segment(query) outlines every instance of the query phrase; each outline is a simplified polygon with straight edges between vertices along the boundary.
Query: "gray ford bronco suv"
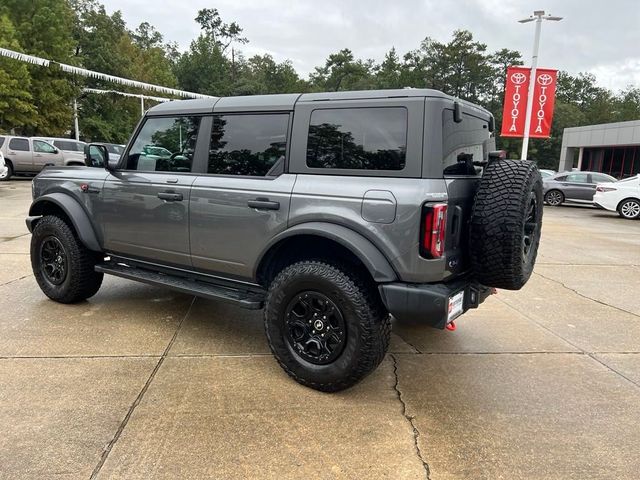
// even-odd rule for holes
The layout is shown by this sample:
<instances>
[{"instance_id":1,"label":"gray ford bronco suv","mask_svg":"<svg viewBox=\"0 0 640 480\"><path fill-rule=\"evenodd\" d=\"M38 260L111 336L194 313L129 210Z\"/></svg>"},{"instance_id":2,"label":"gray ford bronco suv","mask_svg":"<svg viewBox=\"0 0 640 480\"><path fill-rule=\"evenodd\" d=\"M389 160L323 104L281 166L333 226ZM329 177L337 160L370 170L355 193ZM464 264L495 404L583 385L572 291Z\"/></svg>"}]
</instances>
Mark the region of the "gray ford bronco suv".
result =
<instances>
[{"instance_id":1,"label":"gray ford bronco suv","mask_svg":"<svg viewBox=\"0 0 640 480\"><path fill-rule=\"evenodd\" d=\"M87 145L85 167L48 167L33 181L33 199L27 223L32 234L31 259L36 280L46 296L61 303L81 302L97 293L105 273L263 311L268 342L280 366L297 381L317 390L336 391L352 386L379 365L389 345L391 318L443 328L468 309L477 308L495 288L520 289L531 275L539 243L542 214L542 181L534 162L505 160L494 150L494 117L484 109L431 89L390 90L254 96L177 101L157 105L145 114L121 158L111 158L102 144Z\"/></svg>"}]
</instances>

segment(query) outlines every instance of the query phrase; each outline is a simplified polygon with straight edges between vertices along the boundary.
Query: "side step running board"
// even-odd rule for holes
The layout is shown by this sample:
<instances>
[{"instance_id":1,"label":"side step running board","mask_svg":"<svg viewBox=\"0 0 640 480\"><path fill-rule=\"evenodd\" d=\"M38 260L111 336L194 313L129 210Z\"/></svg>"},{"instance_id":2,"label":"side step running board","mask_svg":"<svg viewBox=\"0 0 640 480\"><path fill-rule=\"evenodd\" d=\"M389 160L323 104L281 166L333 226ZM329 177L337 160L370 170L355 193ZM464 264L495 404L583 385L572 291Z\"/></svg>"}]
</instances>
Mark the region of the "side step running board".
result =
<instances>
[{"instance_id":1,"label":"side step running board","mask_svg":"<svg viewBox=\"0 0 640 480\"><path fill-rule=\"evenodd\" d=\"M95 266L95 271L156 286L162 287L208 299L232 303L247 309L262 309L264 301L264 295L256 292L231 288L227 286L221 286L210 283L177 276L169 275L148 270L119 264L104 263Z\"/></svg>"}]
</instances>

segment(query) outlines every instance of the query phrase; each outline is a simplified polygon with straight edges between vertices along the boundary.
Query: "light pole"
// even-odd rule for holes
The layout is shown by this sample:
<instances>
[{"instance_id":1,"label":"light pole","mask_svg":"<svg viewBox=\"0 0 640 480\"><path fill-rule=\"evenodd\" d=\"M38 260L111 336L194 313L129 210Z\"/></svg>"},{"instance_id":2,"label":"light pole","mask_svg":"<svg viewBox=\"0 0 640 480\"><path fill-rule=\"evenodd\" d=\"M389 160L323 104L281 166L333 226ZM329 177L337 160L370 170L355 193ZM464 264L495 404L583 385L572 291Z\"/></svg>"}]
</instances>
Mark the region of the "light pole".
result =
<instances>
[{"instance_id":1,"label":"light pole","mask_svg":"<svg viewBox=\"0 0 640 480\"><path fill-rule=\"evenodd\" d=\"M528 151L529 135L531 120L530 114L533 104L534 90L536 74L540 35L541 30L542 20L558 21L562 20L562 17L545 15L545 11L539 10L534 12L532 16L519 20L518 23L527 23L535 20L536 21L533 51L531 67L530 80L525 116L525 123L523 141L522 147L521 160L526 160Z\"/></svg>"}]
</instances>

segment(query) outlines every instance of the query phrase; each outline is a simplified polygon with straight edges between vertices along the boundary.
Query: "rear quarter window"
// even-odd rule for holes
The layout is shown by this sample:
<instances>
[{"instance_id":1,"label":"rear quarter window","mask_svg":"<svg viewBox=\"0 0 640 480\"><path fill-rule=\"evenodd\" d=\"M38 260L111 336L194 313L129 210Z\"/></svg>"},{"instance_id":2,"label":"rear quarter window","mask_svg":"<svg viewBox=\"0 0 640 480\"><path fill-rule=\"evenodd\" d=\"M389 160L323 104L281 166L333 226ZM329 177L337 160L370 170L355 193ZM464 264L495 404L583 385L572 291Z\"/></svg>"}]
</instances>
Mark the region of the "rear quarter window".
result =
<instances>
[{"instance_id":1,"label":"rear quarter window","mask_svg":"<svg viewBox=\"0 0 640 480\"><path fill-rule=\"evenodd\" d=\"M0 136L0 149L3 145L5 140L5 137Z\"/></svg>"},{"instance_id":2,"label":"rear quarter window","mask_svg":"<svg viewBox=\"0 0 640 480\"><path fill-rule=\"evenodd\" d=\"M23 138L12 138L9 142L9 146L8 144L9 149L16 151L30 151L29 142L27 139Z\"/></svg>"},{"instance_id":3,"label":"rear quarter window","mask_svg":"<svg viewBox=\"0 0 640 480\"><path fill-rule=\"evenodd\" d=\"M366 107L358 108L315 109L311 114L307 145L306 160L307 166L311 168L361 170L403 170L406 163L408 109L401 107Z\"/></svg>"}]
</instances>

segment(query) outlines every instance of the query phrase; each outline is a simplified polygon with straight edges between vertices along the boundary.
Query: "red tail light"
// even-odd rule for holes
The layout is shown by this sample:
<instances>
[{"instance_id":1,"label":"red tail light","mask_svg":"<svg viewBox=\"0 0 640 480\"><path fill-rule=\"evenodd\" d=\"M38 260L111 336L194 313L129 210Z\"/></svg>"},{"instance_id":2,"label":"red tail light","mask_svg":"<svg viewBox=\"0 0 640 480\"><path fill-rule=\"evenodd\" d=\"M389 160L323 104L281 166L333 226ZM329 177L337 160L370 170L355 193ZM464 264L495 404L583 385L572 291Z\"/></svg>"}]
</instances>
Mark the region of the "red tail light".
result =
<instances>
[{"instance_id":1,"label":"red tail light","mask_svg":"<svg viewBox=\"0 0 640 480\"><path fill-rule=\"evenodd\" d=\"M429 258L439 258L443 255L445 247L446 218L447 210L447 204L435 204L437 205L425 206L423 210L421 249L422 256Z\"/></svg>"},{"instance_id":2,"label":"red tail light","mask_svg":"<svg viewBox=\"0 0 640 480\"><path fill-rule=\"evenodd\" d=\"M599 192L605 192L614 191L618 189L611 187L597 186L596 191Z\"/></svg>"}]
</instances>

